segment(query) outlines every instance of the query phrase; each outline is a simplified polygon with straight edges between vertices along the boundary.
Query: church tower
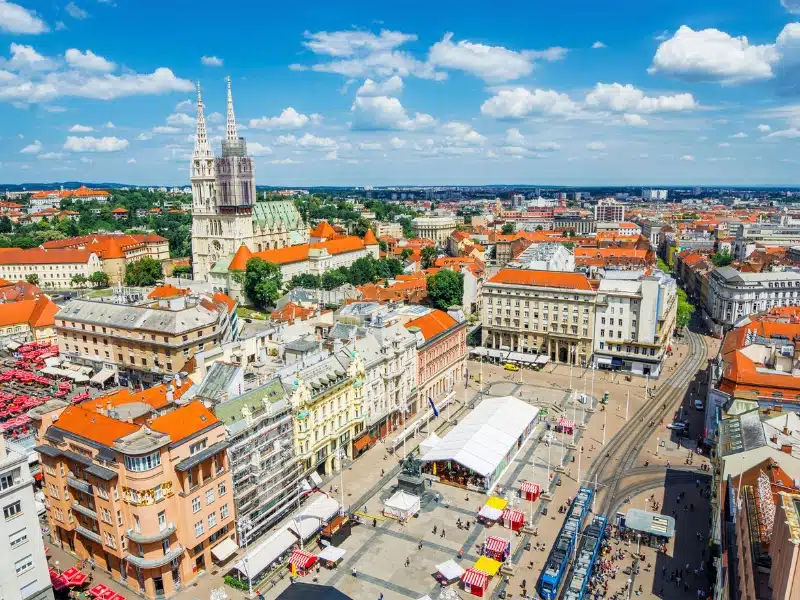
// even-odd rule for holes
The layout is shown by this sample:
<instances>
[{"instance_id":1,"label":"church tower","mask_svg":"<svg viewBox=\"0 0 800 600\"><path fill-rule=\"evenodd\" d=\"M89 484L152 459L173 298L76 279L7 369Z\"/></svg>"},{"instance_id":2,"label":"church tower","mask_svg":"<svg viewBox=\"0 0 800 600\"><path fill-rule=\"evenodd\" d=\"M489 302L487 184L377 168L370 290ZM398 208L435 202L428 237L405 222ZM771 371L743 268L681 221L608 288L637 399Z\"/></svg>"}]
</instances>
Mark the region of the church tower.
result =
<instances>
[{"instance_id":1,"label":"church tower","mask_svg":"<svg viewBox=\"0 0 800 600\"><path fill-rule=\"evenodd\" d=\"M197 110L195 143L190 168L190 177L193 201L192 248L194 277L198 279L205 279L206 275L213 265L211 258L210 243L213 236L216 195L216 185L215 164L208 140L204 111L204 106L199 81L197 87Z\"/></svg>"}]
</instances>

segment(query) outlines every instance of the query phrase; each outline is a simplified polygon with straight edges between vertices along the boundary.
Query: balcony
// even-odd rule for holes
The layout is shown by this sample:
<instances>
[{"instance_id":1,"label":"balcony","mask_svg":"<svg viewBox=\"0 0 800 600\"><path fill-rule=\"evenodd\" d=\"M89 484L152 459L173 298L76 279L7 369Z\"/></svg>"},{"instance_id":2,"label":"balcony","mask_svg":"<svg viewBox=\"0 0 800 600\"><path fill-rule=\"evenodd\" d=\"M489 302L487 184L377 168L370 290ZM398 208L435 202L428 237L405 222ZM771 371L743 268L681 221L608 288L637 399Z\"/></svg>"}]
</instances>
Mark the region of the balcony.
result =
<instances>
[{"instance_id":1,"label":"balcony","mask_svg":"<svg viewBox=\"0 0 800 600\"><path fill-rule=\"evenodd\" d=\"M169 522L166 528L153 535L147 535L128 529L125 534L131 541L141 544L152 543L161 541L169 537L176 532L176 527L173 522Z\"/></svg>"},{"instance_id":2,"label":"balcony","mask_svg":"<svg viewBox=\"0 0 800 600\"><path fill-rule=\"evenodd\" d=\"M182 546L179 545L162 556L150 559L132 555L126 555L125 560L141 569L148 569L157 568L167 564L173 560L178 558L183 554L184 550Z\"/></svg>"},{"instance_id":3,"label":"balcony","mask_svg":"<svg viewBox=\"0 0 800 600\"><path fill-rule=\"evenodd\" d=\"M80 525L76 525L75 530L76 532L85 537L98 543L98 544L102 544L102 539L100 535Z\"/></svg>"},{"instance_id":4,"label":"balcony","mask_svg":"<svg viewBox=\"0 0 800 600\"><path fill-rule=\"evenodd\" d=\"M68 486L85 493L91 495L93 494L92 485L86 481L78 478L71 474L66 477Z\"/></svg>"},{"instance_id":5,"label":"balcony","mask_svg":"<svg viewBox=\"0 0 800 600\"><path fill-rule=\"evenodd\" d=\"M97 512L88 508L83 506L76 502L72 502L72 509L77 512L94 520L97 521L98 517Z\"/></svg>"}]
</instances>

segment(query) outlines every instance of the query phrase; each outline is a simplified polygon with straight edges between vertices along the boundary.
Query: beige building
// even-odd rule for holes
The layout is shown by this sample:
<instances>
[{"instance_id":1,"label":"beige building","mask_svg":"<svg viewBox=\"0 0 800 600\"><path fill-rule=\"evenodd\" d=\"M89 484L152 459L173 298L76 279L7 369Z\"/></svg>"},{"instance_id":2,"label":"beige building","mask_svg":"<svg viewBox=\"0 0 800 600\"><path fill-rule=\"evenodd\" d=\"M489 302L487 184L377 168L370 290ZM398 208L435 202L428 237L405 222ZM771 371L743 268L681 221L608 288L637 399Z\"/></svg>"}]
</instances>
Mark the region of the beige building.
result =
<instances>
[{"instance_id":1,"label":"beige building","mask_svg":"<svg viewBox=\"0 0 800 600\"><path fill-rule=\"evenodd\" d=\"M34 248L25 250L16 248L0 249L0 278L12 281L25 280L33 275L39 279L36 284L44 290L53 290L73 288L72 278L78 275L88 278L95 272L104 270L103 263L99 255L87 249L52 249Z\"/></svg>"},{"instance_id":2,"label":"beige building","mask_svg":"<svg viewBox=\"0 0 800 600\"><path fill-rule=\"evenodd\" d=\"M61 353L74 363L92 366L107 379L115 378L122 385L157 382L167 375L185 370L185 365L199 352L207 350L236 337L235 302L218 292L213 296L190 296L150 302L135 306L88 300L71 300L55 317L55 330Z\"/></svg>"},{"instance_id":3,"label":"beige building","mask_svg":"<svg viewBox=\"0 0 800 600\"><path fill-rule=\"evenodd\" d=\"M119 404L110 398L106 404L97 401L87 406L68 406L62 401L51 401L29 413L37 426L48 520L53 543L81 559L91 559L94 565L119 583L149 598L170 597L213 567L213 560L223 560L236 550L232 477L228 464L225 425L198 401L176 409L175 404L148 404L147 399Z\"/></svg>"},{"instance_id":4,"label":"beige building","mask_svg":"<svg viewBox=\"0 0 800 600\"><path fill-rule=\"evenodd\" d=\"M389 236L399 240L400 239L404 238L403 229L401 223L391 222L377 222L377 221L372 224L375 230L375 235L379 238L385 236Z\"/></svg>"},{"instance_id":5,"label":"beige building","mask_svg":"<svg viewBox=\"0 0 800 600\"><path fill-rule=\"evenodd\" d=\"M482 290L482 345L490 349L545 355L552 361L589 366L592 355L596 293L583 273L539 271L523 269L502 269L484 283Z\"/></svg>"},{"instance_id":6,"label":"beige building","mask_svg":"<svg viewBox=\"0 0 800 600\"><path fill-rule=\"evenodd\" d=\"M456 228L456 218L451 215L444 215L440 216L425 216L417 217L411 221L415 237L433 240L437 245L442 246L446 245L451 234Z\"/></svg>"}]
</instances>

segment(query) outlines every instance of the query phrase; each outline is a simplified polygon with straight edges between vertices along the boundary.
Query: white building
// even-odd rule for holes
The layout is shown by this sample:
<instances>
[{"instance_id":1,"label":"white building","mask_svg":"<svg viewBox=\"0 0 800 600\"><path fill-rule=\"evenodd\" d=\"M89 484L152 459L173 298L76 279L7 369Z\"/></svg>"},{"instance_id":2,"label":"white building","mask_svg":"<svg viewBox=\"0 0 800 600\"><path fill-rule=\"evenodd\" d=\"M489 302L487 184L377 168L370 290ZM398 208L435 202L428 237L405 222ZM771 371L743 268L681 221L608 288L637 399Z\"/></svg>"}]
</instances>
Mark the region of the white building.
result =
<instances>
[{"instance_id":1,"label":"white building","mask_svg":"<svg viewBox=\"0 0 800 600\"><path fill-rule=\"evenodd\" d=\"M418 217L412 220L412 225L415 237L433 240L438 245L445 245L450 235L456 228L456 220L454 216L450 215L445 215L441 216L430 216Z\"/></svg>"},{"instance_id":2,"label":"white building","mask_svg":"<svg viewBox=\"0 0 800 600\"><path fill-rule=\"evenodd\" d=\"M743 260L758 248L789 248L800 244L800 227L781 226L743 223L736 229L732 255L735 260Z\"/></svg>"},{"instance_id":3,"label":"white building","mask_svg":"<svg viewBox=\"0 0 800 600\"><path fill-rule=\"evenodd\" d=\"M667 200L668 190L664 189L643 189L642 193L642 197L644 200L655 201L663 201Z\"/></svg>"},{"instance_id":4,"label":"white building","mask_svg":"<svg viewBox=\"0 0 800 600\"><path fill-rule=\"evenodd\" d=\"M631 236L640 235L642 231L641 227L635 223L621 221L623 222L597 222L596 227L597 233L609 233L621 236Z\"/></svg>"},{"instance_id":5,"label":"white building","mask_svg":"<svg viewBox=\"0 0 800 600\"><path fill-rule=\"evenodd\" d=\"M800 304L800 270L792 269L783 271L754 273L740 272L729 266L716 269L711 272L706 310L715 322L729 328L748 315L768 310L773 307L795 305Z\"/></svg>"},{"instance_id":6,"label":"white building","mask_svg":"<svg viewBox=\"0 0 800 600\"><path fill-rule=\"evenodd\" d=\"M654 271L652 275L646 276L640 271L607 271L598 288L595 321L594 348L595 365L599 368L619 369L643 375L658 376L674 329L677 311L677 286L675 280L660 271Z\"/></svg>"},{"instance_id":7,"label":"white building","mask_svg":"<svg viewBox=\"0 0 800 600\"><path fill-rule=\"evenodd\" d=\"M47 565L42 535L33 493L33 479L30 473L27 455L6 447L5 439L0 437L0 502L3 512L3 526L0 530L0 550L5 558L0 564L0 581L3 600L50 600L54 598Z\"/></svg>"},{"instance_id":8,"label":"white building","mask_svg":"<svg viewBox=\"0 0 800 600\"><path fill-rule=\"evenodd\" d=\"M61 199L62 195L60 190L48 190L34 193L30 196L28 213L35 213L47 209L61 209Z\"/></svg>"},{"instance_id":9,"label":"white building","mask_svg":"<svg viewBox=\"0 0 800 600\"><path fill-rule=\"evenodd\" d=\"M103 262L98 255L88 249L56 249L34 248L24 250L11 248L0 253L0 277L12 281L19 281L34 275L38 278L38 286L45 290L72 288L76 285L72 281L73 277L81 275L87 278L97 271L103 271Z\"/></svg>"},{"instance_id":10,"label":"white building","mask_svg":"<svg viewBox=\"0 0 800 600\"><path fill-rule=\"evenodd\" d=\"M402 224L395 222L381 222L375 221L373 225L375 229L375 235L379 238L385 236L389 236L398 239L404 238Z\"/></svg>"},{"instance_id":11,"label":"white building","mask_svg":"<svg viewBox=\"0 0 800 600\"><path fill-rule=\"evenodd\" d=\"M514 262L512 262L509 266L521 268L545 271L575 271L575 263L574 254L567 248L559 243L537 243L530 246L523 251Z\"/></svg>"},{"instance_id":12,"label":"white building","mask_svg":"<svg viewBox=\"0 0 800 600\"><path fill-rule=\"evenodd\" d=\"M612 198L604 198L599 200L595 208L595 221L599 222L619 222L624 220L625 214L625 208L624 204L618 202Z\"/></svg>"}]
</instances>

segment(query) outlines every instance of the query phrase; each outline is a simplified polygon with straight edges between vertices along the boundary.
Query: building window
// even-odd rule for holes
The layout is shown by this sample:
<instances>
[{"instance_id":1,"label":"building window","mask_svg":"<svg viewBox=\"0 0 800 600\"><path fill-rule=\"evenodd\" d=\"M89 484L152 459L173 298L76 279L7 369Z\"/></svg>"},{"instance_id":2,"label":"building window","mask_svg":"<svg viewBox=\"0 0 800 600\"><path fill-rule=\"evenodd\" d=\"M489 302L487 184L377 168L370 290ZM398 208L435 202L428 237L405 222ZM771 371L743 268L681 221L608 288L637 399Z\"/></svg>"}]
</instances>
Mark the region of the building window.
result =
<instances>
[{"instance_id":1,"label":"building window","mask_svg":"<svg viewBox=\"0 0 800 600\"><path fill-rule=\"evenodd\" d=\"M221 520L225 520L229 515L229 513L228 504L224 504L220 509L220 516Z\"/></svg>"},{"instance_id":2,"label":"building window","mask_svg":"<svg viewBox=\"0 0 800 600\"><path fill-rule=\"evenodd\" d=\"M155 452L149 455L135 457L125 456L125 463L128 470L135 472L143 472L155 468L161 464L161 459L160 452Z\"/></svg>"},{"instance_id":3,"label":"building window","mask_svg":"<svg viewBox=\"0 0 800 600\"><path fill-rule=\"evenodd\" d=\"M210 531L214 526L215 528L217 520L216 513L216 512L212 512L208 517L208 525Z\"/></svg>"},{"instance_id":4,"label":"building window","mask_svg":"<svg viewBox=\"0 0 800 600\"><path fill-rule=\"evenodd\" d=\"M194 444L190 445L190 456L194 455L206 448L207 441L208 440L204 439Z\"/></svg>"},{"instance_id":5,"label":"building window","mask_svg":"<svg viewBox=\"0 0 800 600\"><path fill-rule=\"evenodd\" d=\"M200 537L204 532L204 525L203 521L199 521L194 525L196 537Z\"/></svg>"},{"instance_id":6,"label":"building window","mask_svg":"<svg viewBox=\"0 0 800 600\"><path fill-rule=\"evenodd\" d=\"M3 511L5 519L8 520L12 518L21 513L21 501L17 501L13 503L4 507Z\"/></svg>"},{"instance_id":7,"label":"building window","mask_svg":"<svg viewBox=\"0 0 800 600\"><path fill-rule=\"evenodd\" d=\"M160 511L162 512L159 512L157 517L159 526L159 531L164 531L166 528L167 524L166 519L166 515L165 511Z\"/></svg>"},{"instance_id":8,"label":"building window","mask_svg":"<svg viewBox=\"0 0 800 600\"><path fill-rule=\"evenodd\" d=\"M192 512L195 513L199 512L201 508L201 501L199 497L196 497L192 499Z\"/></svg>"},{"instance_id":9,"label":"building window","mask_svg":"<svg viewBox=\"0 0 800 600\"><path fill-rule=\"evenodd\" d=\"M27 541L27 534L25 529L22 529L9 535L9 542L11 549L19 546Z\"/></svg>"},{"instance_id":10,"label":"building window","mask_svg":"<svg viewBox=\"0 0 800 600\"><path fill-rule=\"evenodd\" d=\"M205 492L205 494L206 504L209 505L213 503L215 498L214 495L214 491L215 490L211 489Z\"/></svg>"},{"instance_id":11,"label":"building window","mask_svg":"<svg viewBox=\"0 0 800 600\"><path fill-rule=\"evenodd\" d=\"M20 472L16 469L15 472L7 474L0 476L0 490L5 490L13 486L14 480L14 476Z\"/></svg>"},{"instance_id":12,"label":"building window","mask_svg":"<svg viewBox=\"0 0 800 600\"><path fill-rule=\"evenodd\" d=\"M15 562L15 569L17 576L33 568L33 562L32 555L29 555Z\"/></svg>"},{"instance_id":13,"label":"building window","mask_svg":"<svg viewBox=\"0 0 800 600\"><path fill-rule=\"evenodd\" d=\"M225 482L221 482L218 486L218 495L221 497L225 495L227 491Z\"/></svg>"}]
</instances>

